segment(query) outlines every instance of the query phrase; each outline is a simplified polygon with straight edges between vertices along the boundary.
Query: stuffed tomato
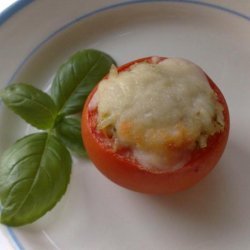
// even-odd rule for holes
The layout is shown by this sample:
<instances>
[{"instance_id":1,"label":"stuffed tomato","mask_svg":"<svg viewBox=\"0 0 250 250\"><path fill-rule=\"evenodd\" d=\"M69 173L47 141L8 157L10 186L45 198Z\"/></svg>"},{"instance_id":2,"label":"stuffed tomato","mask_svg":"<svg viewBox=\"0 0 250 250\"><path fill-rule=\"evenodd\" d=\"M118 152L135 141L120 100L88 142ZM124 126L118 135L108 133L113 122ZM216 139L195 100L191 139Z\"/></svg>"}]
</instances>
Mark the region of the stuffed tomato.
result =
<instances>
[{"instance_id":1,"label":"stuffed tomato","mask_svg":"<svg viewBox=\"0 0 250 250\"><path fill-rule=\"evenodd\" d=\"M159 57L154 56L135 60L117 68L112 66L109 74L101 81L91 93L85 103L82 118L82 135L85 146L90 158L98 169L107 177L114 182L126 188L140 192L154 194L168 194L184 190L196 184L210 172L219 160L225 148L229 132L229 113L226 101L219 89L201 68L189 61L182 59Z\"/></svg>"}]
</instances>

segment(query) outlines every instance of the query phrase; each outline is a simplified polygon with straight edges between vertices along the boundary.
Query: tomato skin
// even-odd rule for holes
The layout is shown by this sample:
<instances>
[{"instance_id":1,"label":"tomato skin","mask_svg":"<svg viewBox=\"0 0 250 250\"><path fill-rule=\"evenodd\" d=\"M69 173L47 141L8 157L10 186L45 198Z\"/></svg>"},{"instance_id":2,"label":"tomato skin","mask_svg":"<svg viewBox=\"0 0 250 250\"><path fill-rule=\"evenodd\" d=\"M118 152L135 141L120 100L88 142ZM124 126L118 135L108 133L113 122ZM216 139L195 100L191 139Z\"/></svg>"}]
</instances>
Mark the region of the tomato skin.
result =
<instances>
[{"instance_id":1,"label":"tomato skin","mask_svg":"<svg viewBox=\"0 0 250 250\"><path fill-rule=\"evenodd\" d=\"M97 87L90 94L85 104L82 117L82 135L85 146L90 158L98 169L107 177L112 181L123 187L139 192L151 194L169 194L184 190L193 186L206 176L215 166L221 157L227 143L229 132L229 113L227 104L223 95L219 89L207 75L207 78L211 87L216 93L218 97L218 100L222 105L224 109L224 114L225 126L223 132L221 132L209 137L207 148L195 150L192 154L191 160L181 168L173 172L155 173L139 168L138 163L130 160L125 155L113 151L112 147L103 142L93 123L93 115L88 108L90 100L96 91ZM126 64L118 68L119 72L126 70L133 64L144 61L152 62L152 57L146 57ZM167 58L161 57L160 61Z\"/></svg>"}]
</instances>

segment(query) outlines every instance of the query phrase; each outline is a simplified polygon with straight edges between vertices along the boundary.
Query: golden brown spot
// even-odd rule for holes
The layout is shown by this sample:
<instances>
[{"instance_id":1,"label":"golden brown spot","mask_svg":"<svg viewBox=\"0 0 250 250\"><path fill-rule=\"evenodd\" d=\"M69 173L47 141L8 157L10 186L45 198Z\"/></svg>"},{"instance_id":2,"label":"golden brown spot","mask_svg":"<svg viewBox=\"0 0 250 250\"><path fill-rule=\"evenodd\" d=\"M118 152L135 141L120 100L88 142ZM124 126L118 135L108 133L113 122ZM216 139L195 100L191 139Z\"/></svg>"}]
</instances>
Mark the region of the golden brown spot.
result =
<instances>
[{"instance_id":1,"label":"golden brown spot","mask_svg":"<svg viewBox=\"0 0 250 250\"><path fill-rule=\"evenodd\" d=\"M176 125L176 129L175 133L169 134L169 136L167 138L165 146L166 145L168 149L169 150L179 150L191 148L195 141L194 135L191 135L188 131L188 129L182 124L180 123Z\"/></svg>"},{"instance_id":2,"label":"golden brown spot","mask_svg":"<svg viewBox=\"0 0 250 250\"><path fill-rule=\"evenodd\" d=\"M125 138L129 138L131 137L132 123L128 121L125 121L121 123L119 127L119 131L118 129L120 135Z\"/></svg>"}]
</instances>

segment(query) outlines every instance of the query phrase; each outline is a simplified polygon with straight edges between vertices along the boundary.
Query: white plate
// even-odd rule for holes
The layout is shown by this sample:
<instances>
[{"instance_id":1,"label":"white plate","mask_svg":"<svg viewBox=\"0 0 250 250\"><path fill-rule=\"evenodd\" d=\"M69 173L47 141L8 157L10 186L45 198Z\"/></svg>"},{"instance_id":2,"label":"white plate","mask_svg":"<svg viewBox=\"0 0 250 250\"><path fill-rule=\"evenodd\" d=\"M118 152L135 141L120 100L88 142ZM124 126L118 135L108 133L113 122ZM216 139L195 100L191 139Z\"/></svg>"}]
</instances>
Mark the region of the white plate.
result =
<instances>
[{"instance_id":1,"label":"white plate","mask_svg":"<svg viewBox=\"0 0 250 250\"><path fill-rule=\"evenodd\" d=\"M228 1L228 5L223 1L211 1L205 3L200 1L138 1L128 2L116 1L66 0L54 1L44 0L42 1L21 1L15 11L25 6L9 19L14 10L2 16L0 31L0 87L2 88L11 82L27 82L45 89L58 66L74 52L86 48L96 48L112 55L119 64L141 57L152 55L174 56L187 58L200 65L220 87L228 101L231 117L231 130L229 142L223 157L214 171L197 186L185 192L168 197L149 196L132 192L117 186L105 178L87 161L75 159L70 185L62 201L49 213L37 222L24 227L12 228L1 226L1 237L11 244L3 249L48 250L52 249L73 250L106 250L166 250L183 250L208 249L212 250L231 249L250 249L250 195L249 167L250 157L250 101L249 97L250 89L250 6L248 1ZM27 131L27 127L20 119L0 105L0 153Z\"/></svg>"}]
</instances>

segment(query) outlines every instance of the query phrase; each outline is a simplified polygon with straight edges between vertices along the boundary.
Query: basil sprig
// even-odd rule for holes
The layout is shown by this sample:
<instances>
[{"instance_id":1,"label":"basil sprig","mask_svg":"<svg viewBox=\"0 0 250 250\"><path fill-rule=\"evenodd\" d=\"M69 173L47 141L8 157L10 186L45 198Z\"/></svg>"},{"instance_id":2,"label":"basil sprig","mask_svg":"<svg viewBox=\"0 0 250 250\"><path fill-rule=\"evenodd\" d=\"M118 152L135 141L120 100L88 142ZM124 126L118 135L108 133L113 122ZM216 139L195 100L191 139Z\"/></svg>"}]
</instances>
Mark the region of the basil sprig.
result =
<instances>
[{"instance_id":1,"label":"basil sprig","mask_svg":"<svg viewBox=\"0 0 250 250\"><path fill-rule=\"evenodd\" d=\"M89 93L94 87L108 72L111 66L114 62L112 58L104 53L93 49L88 49L76 53L60 67L54 78L51 89L51 96L32 86L22 83L10 85L0 92L0 97L4 104L28 123L36 128L46 131L36 133L23 137L3 153L0 163L0 222L12 226L18 226L33 222L39 218L55 206L64 194L69 183L72 163L71 156L68 149L82 155L86 155L83 145L81 135L81 128L80 119L71 115L76 116L80 112Z\"/></svg>"}]
</instances>

